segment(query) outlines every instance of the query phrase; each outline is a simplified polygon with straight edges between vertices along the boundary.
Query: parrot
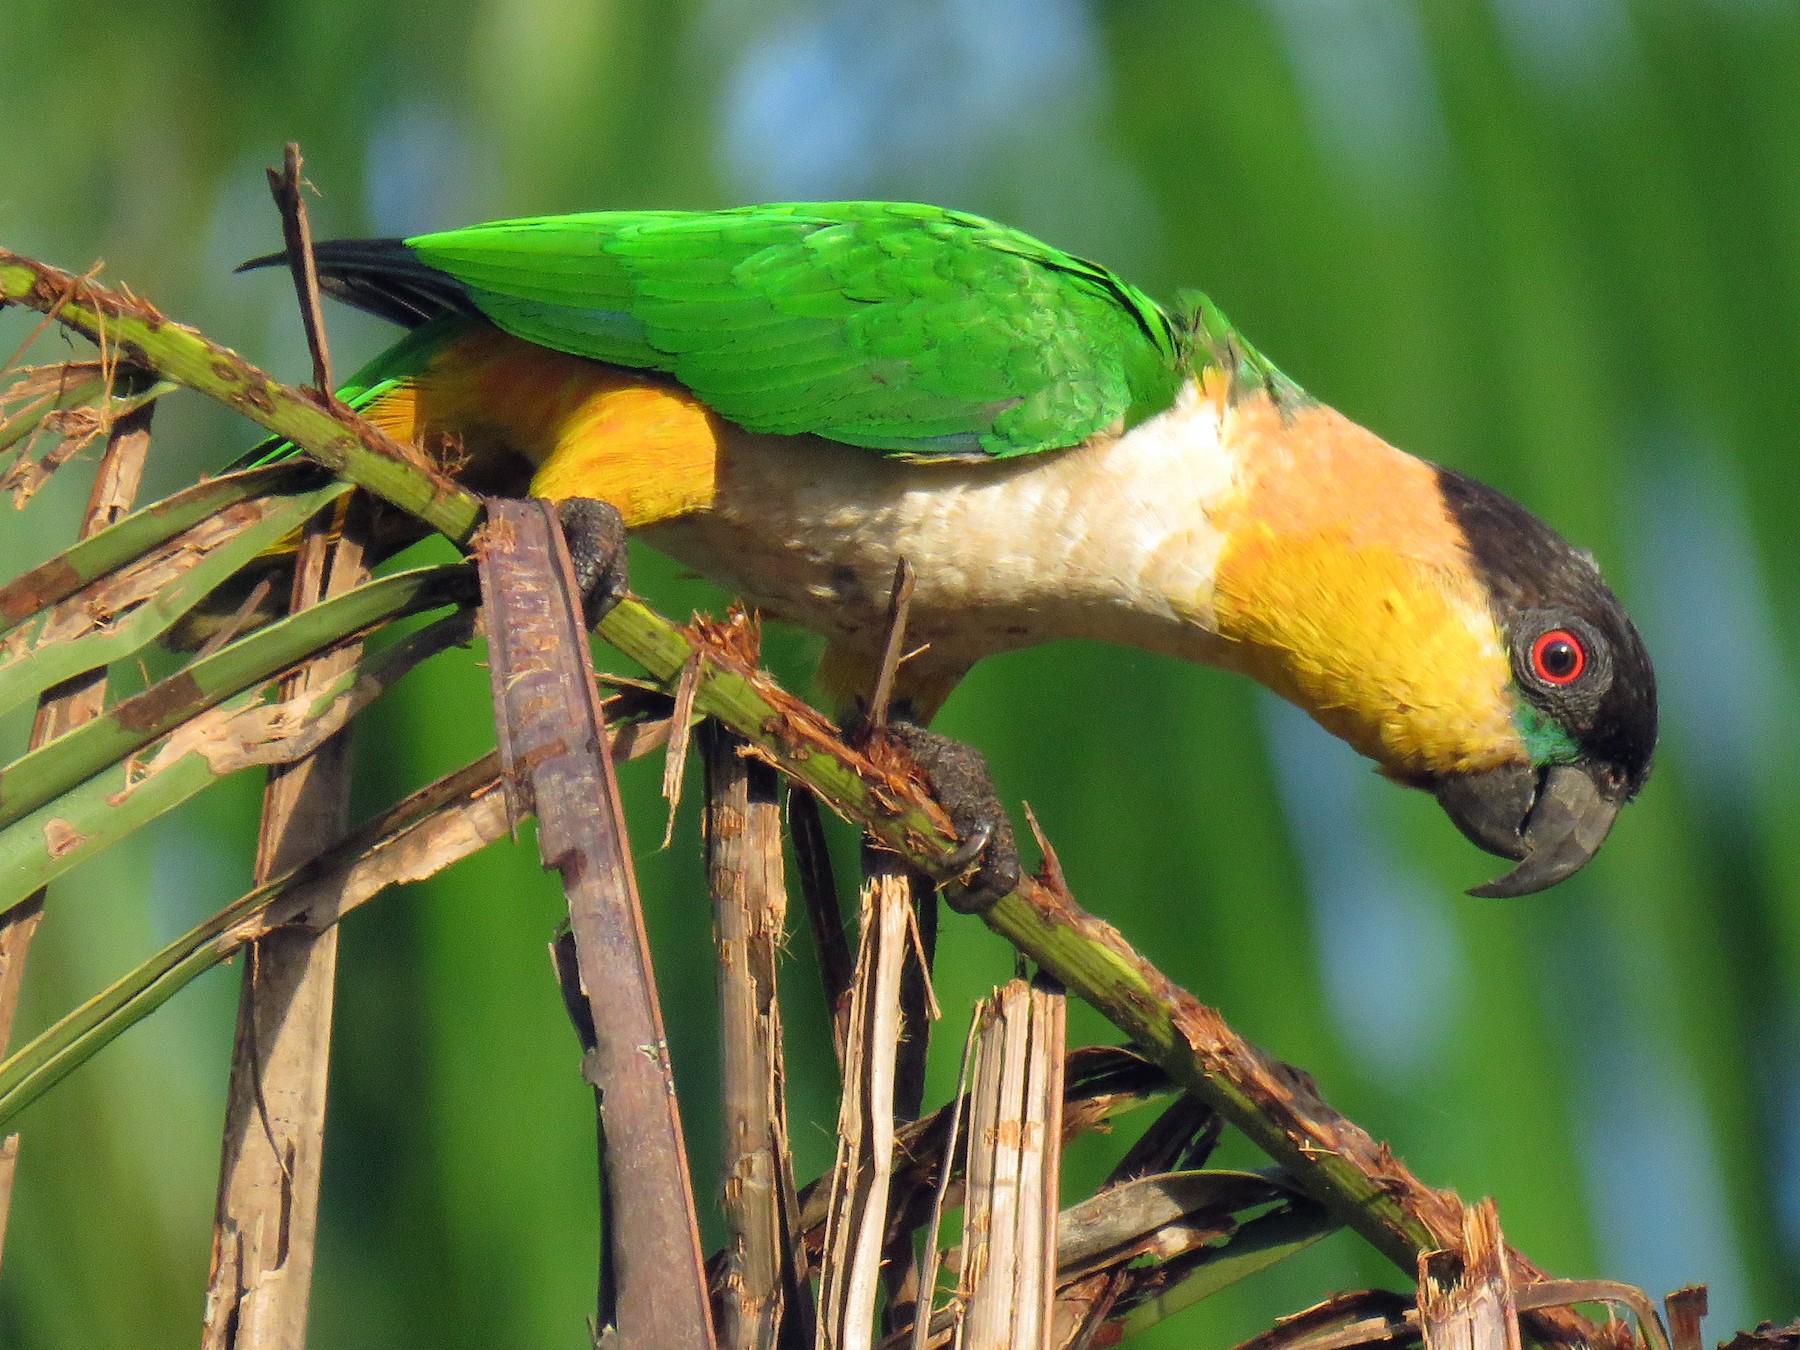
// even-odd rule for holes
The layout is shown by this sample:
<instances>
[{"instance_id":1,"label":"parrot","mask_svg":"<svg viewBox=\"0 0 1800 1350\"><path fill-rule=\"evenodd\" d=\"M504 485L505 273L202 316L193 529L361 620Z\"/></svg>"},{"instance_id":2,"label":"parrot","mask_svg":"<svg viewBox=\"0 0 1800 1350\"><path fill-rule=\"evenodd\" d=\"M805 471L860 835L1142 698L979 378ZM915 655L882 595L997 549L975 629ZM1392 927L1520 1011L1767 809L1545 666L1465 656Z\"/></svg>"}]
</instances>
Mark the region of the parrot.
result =
<instances>
[{"instance_id":1,"label":"parrot","mask_svg":"<svg viewBox=\"0 0 1800 1350\"><path fill-rule=\"evenodd\" d=\"M851 201L766 204L708 211L620 210L506 220L408 237L319 243L315 263L325 293L411 330L349 380L340 397L392 436L477 491L544 497L597 540L581 572L588 587L628 532L775 617L824 636L818 684L841 710L872 688L887 636L891 585L902 560L912 569L908 657L894 680L893 707L922 729L977 660L1054 639L1089 638L1241 672L1296 705L1402 786L1429 792L1470 842L1516 866L1470 894L1513 897L1546 889L1586 865L1649 773L1657 736L1656 682L1645 644L1590 556L1497 489L1398 449L1307 393L1252 346L1206 295L1187 291L1167 307L1108 269L980 216L924 203ZM998 804L984 770L941 756L926 772L979 804L947 803L954 821L988 843Z\"/></svg>"}]
</instances>

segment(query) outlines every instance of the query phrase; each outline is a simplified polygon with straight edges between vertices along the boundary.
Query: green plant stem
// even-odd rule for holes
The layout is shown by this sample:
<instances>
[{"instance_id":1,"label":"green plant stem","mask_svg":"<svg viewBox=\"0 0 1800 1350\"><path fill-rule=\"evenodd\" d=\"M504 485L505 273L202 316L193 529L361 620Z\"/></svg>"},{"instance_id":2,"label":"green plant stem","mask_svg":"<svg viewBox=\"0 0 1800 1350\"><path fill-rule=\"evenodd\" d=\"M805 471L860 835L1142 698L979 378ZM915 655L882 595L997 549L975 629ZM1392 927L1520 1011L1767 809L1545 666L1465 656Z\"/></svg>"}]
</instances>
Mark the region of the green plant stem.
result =
<instances>
[{"instance_id":1,"label":"green plant stem","mask_svg":"<svg viewBox=\"0 0 1800 1350\"><path fill-rule=\"evenodd\" d=\"M450 480L426 469L379 429L353 416L339 416L299 390L278 383L232 351L211 342L192 329L170 321L145 302L0 248L0 304L21 303L50 315L126 361L219 400L272 433L295 442L311 458L342 474L460 543L467 543L482 517L479 499Z\"/></svg>"},{"instance_id":2,"label":"green plant stem","mask_svg":"<svg viewBox=\"0 0 1800 1350\"><path fill-rule=\"evenodd\" d=\"M56 622L58 611L46 612L12 634L4 649L12 659L0 667L0 714L70 678L126 658L158 638L219 585L351 487L340 481L330 481L314 491L271 500L259 519L252 518L228 537L215 535L203 556L180 574L140 582L133 593L133 602L109 622L99 622L76 637L66 636L67 623ZM90 597L84 592L74 603L86 604Z\"/></svg>"},{"instance_id":3,"label":"green plant stem","mask_svg":"<svg viewBox=\"0 0 1800 1350\"><path fill-rule=\"evenodd\" d=\"M257 937L321 904L331 907L325 919L331 922L393 882L430 874L506 833L506 813L498 799L499 767L497 755L490 754L408 799L337 850L294 869L237 899L64 1017L0 1064L0 1129L63 1078L205 971L223 962ZM202 760L197 770L182 775L182 786L196 789L212 779L200 754L182 760ZM470 824L470 805L491 807L477 824Z\"/></svg>"},{"instance_id":4,"label":"green plant stem","mask_svg":"<svg viewBox=\"0 0 1800 1350\"><path fill-rule=\"evenodd\" d=\"M379 653L368 655L318 693L285 704L262 702L274 685L265 680L187 722L160 741L93 776L0 831L0 912L80 863L115 844L217 780L244 767L288 761L327 736L424 658L469 639L473 615L461 614L440 619Z\"/></svg>"},{"instance_id":5,"label":"green plant stem","mask_svg":"<svg viewBox=\"0 0 1800 1350\"><path fill-rule=\"evenodd\" d=\"M314 464L302 461L246 471L203 482L136 512L0 587L0 636L83 587L208 518L254 497L291 495L307 489L320 472Z\"/></svg>"},{"instance_id":6,"label":"green plant stem","mask_svg":"<svg viewBox=\"0 0 1800 1350\"><path fill-rule=\"evenodd\" d=\"M230 644L0 770L0 826L9 825L221 701L345 639L399 616L470 598L474 578L464 563L397 573L300 612Z\"/></svg>"}]
</instances>

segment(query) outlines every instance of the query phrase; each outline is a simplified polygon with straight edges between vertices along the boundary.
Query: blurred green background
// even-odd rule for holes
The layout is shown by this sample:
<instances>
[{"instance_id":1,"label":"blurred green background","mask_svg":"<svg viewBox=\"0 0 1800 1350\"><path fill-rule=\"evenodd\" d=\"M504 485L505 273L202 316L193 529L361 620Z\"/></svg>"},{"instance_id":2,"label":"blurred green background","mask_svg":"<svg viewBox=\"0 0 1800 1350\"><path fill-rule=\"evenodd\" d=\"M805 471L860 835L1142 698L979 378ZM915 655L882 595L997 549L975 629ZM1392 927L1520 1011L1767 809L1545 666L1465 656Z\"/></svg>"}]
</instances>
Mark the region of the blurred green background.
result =
<instances>
[{"instance_id":1,"label":"blurred green background","mask_svg":"<svg viewBox=\"0 0 1800 1350\"><path fill-rule=\"evenodd\" d=\"M754 0L355 0L4 0L0 24L0 243L77 268L104 257L109 276L293 380L309 369L283 279L228 273L280 239L261 173L291 137L305 146L319 234L406 233L518 213L843 196L917 197L988 213L1109 263L1158 293L1198 284L1305 386L1402 446L1494 481L1595 552L1645 628L1664 685L1664 747L1657 775L1595 866L1550 894L1501 904L1459 894L1499 868L1464 844L1429 801L1384 785L1347 751L1241 681L1131 653L1067 646L993 660L952 699L944 725L988 749L1004 794L1032 801L1081 899L1264 1047L1315 1072L1328 1096L1436 1182L1498 1198L1509 1238L1558 1274L1713 1287L1712 1333L1800 1310L1800 796L1790 776L1800 653L1800 459L1793 450L1800 326L1800 7L1773 0ZM345 928L313 1343L322 1347L580 1346L594 1269L592 1110L544 953L559 899L527 840L358 912ZM26 1350L191 1344L198 1326L237 974L214 973L31 1110L0 1296L0 1345ZM30 969L25 1030L34 1029L245 888L258 796L237 782L59 885ZM664 853L653 763L627 773L652 932L711 1244L716 1238L715 1006L692 802ZM464 653L425 669L362 726L359 814L492 744L485 673ZM1143 1345L1228 1345L1327 1292L1395 1276L1343 1236L1165 1326ZM835 1078L803 934L786 973L796 1155L807 1177L830 1159ZM245 445L246 427L191 398L160 412L151 491L171 490ZM968 1002L1012 971L1008 952L970 920L948 918L937 993L948 1014L939 1049L959 1047ZM7 574L66 541L85 490L80 470L0 530ZM672 612L724 598L640 553L638 587ZM381 324L338 310L329 315L341 370L388 339ZM1070 1195L1093 1183L1136 1127L1070 1155ZM806 642L777 638L776 659L799 679ZM1104 1024L1079 1012L1075 1035L1106 1040Z\"/></svg>"}]
</instances>

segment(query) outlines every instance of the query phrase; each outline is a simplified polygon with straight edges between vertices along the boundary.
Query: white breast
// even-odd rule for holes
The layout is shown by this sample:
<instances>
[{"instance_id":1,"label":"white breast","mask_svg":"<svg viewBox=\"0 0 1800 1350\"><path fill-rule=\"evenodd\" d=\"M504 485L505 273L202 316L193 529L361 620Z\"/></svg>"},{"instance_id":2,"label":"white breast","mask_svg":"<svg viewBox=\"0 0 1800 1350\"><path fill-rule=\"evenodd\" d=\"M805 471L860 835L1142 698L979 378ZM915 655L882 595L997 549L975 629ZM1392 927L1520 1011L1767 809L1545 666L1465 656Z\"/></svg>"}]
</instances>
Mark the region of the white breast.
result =
<instances>
[{"instance_id":1,"label":"white breast","mask_svg":"<svg viewBox=\"0 0 1800 1350\"><path fill-rule=\"evenodd\" d=\"M957 671L986 654L1062 637L1090 637L1190 655L1208 640L1214 573L1223 541L1212 515L1234 487L1234 464L1220 436L1218 407L1189 384L1173 407L1121 436L1059 452L977 463L906 463L818 438L739 435L721 457L719 489L711 510L647 529L647 541L777 617L789 619L856 650L875 651L884 637L886 604L897 561L904 556L917 574L910 633L931 646L929 664Z\"/></svg>"}]
</instances>

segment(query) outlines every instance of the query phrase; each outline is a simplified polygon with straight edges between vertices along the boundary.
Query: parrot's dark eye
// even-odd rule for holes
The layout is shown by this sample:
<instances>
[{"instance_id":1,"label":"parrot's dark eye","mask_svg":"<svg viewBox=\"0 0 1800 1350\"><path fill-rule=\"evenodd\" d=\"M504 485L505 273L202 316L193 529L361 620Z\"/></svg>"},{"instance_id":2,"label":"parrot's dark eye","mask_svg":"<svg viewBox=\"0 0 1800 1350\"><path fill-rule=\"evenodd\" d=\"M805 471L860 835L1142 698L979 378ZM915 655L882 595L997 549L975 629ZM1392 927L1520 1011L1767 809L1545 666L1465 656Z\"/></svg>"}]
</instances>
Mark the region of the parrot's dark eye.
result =
<instances>
[{"instance_id":1,"label":"parrot's dark eye","mask_svg":"<svg viewBox=\"0 0 1800 1350\"><path fill-rule=\"evenodd\" d=\"M1587 665L1587 655L1581 640L1569 630L1558 628L1544 633L1535 640L1530 651L1531 668L1534 675L1546 684L1557 687L1569 685L1581 676Z\"/></svg>"}]
</instances>

